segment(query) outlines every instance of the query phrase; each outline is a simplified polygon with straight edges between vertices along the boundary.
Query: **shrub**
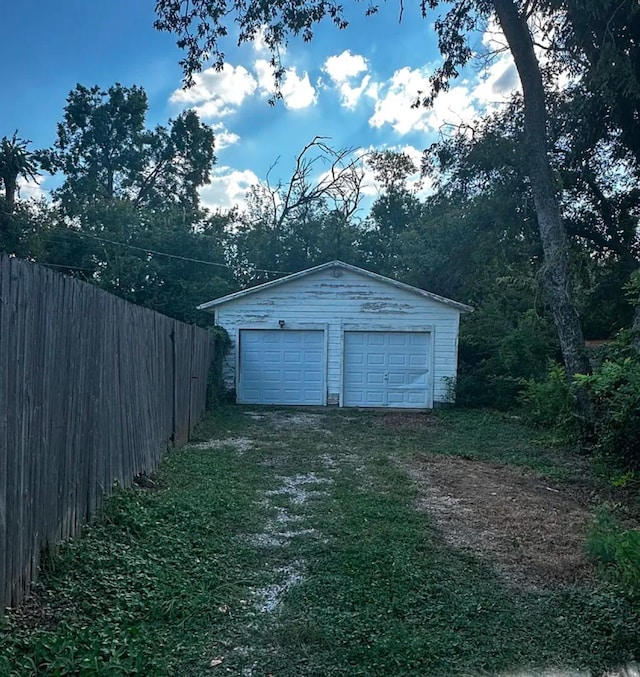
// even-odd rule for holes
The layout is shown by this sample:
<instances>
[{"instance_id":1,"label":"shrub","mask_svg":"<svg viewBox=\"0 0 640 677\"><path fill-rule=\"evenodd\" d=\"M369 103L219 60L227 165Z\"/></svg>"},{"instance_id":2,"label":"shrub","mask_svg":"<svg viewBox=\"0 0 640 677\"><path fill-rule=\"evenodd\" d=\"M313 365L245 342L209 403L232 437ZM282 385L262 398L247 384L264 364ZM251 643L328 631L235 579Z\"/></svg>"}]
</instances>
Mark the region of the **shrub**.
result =
<instances>
[{"instance_id":1,"label":"shrub","mask_svg":"<svg viewBox=\"0 0 640 677\"><path fill-rule=\"evenodd\" d=\"M631 466L640 466L640 356L617 350L618 354L604 360L601 366L590 375L578 375L575 380L590 393L593 404L593 438L597 450L604 455L614 455L623 459L625 463Z\"/></svg>"},{"instance_id":2,"label":"shrub","mask_svg":"<svg viewBox=\"0 0 640 677\"><path fill-rule=\"evenodd\" d=\"M533 310L527 310L517 314L505 314L504 309L490 305L480 308L467 320L461 332L460 353L460 363L456 393L456 402L469 406L488 406L506 410L517 406L520 394L528 379L541 378L544 374L549 358L557 354L557 345L552 328L547 318L541 317Z\"/></svg>"},{"instance_id":3,"label":"shrub","mask_svg":"<svg viewBox=\"0 0 640 677\"><path fill-rule=\"evenodd\" d=\"M599 364L590 375L576 375L572 381L567 380L565 369L555 363L550 366L546 379L542 381L527 380L520 400L523 406L523 415L529 423L551 428L565 440L573 442L588 442L601 457L616 457L629 467L640 467L640 357L631 346L627 335L622 335L619 340L607 347L602 353ZM576 405L578 389L583 389L589 396L592 407L590 420L583 419Z\"/></svg>"},{"instance_id":4,"label":"shrub","mask_svg":"<svg viewBox=\"0 0 640 677\"><path fill-rule=\"evenodd\" d=\"M582 420L578 413L575 390L567 378L565 368L558 364L550 362L546 378L542 382L531 379L526 381L520 398L523 409L523 416L530 424L547 427L551 429L562 437L565 441L574 440L580 437L583 427Z\"/></svg>"},{"instance_id":5,"label":"shrub","mask_svg":"<svg viewBox=\"0 0 640 677\"><path fill-rule=\"evenodd\" d=\"M210 370L207 395L207 407L210 409L221 403L225 399L225 395L223 379L223 361L231 345L231 340L225 329L219 326L216 326L209 329L212 339L214 347L214 355Z\"/></svg>"},{"instance_id":6,"label":"shrub","mask_svg":"<svg viewBox=\"0 0 640 677\"><path fill-rule=\"evenodd\" d=\"M603 506L598 509L592 528L587 538L586 547L588 554L598 562L606 577L614 583L624 588L627 593L635 597L640 597L640 530L634 529L625 529L620 525L607 508Z\"/></svg>"}]
</instances>

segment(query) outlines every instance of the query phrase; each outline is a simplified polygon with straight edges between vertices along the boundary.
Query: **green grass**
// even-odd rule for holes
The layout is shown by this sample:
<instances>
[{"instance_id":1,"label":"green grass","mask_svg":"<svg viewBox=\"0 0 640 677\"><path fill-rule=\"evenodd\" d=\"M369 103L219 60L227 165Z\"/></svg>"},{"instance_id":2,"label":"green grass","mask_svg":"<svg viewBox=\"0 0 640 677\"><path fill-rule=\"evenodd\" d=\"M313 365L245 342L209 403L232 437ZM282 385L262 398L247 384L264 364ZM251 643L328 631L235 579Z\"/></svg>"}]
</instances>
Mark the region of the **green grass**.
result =
<instances>
[{"instance_id":1,"label":"green grass","mask_svg":"<svg viewBox=\"0 0 640 677\"><path fill-rule=\"evenodd\" d=\"M50 561L42 578L42 620L34 627L10 615L0 627L0 675L168 675L241 674L289 676L360 675L490 675L543 666L595 670L640 657L640 616L629 600L604 583L545 592L513 591L480 560L443 544L426 515L414 510L415 490L396 460L427 453L450 454L524 466L541 475L570 479L570 467L559 451L547 452L519 422L488 412L449 411L437 415L435 427L429 418L419 416L389 427L378 413L333 411L322 413L321 428L275 425L271 419L253 420L232 406L213 413L197 432L200 439L249 436L253 448L187 449L168 454L158 474L159 489L119 491L106 505L103 517ZM280 508L296 519L295 530L314 529L311 536L293 535L284 547L263 548L250 537L274 522ZM262 613L256 607L256 592L276 583L278 570L298 565L304 579L288 590L273 613ZM286 478L311 473L327 480L305 503L295 504L287 494L273 494ZM221 667L208 667L215 657L224 657Z\"/></svg>"}]
</instances>

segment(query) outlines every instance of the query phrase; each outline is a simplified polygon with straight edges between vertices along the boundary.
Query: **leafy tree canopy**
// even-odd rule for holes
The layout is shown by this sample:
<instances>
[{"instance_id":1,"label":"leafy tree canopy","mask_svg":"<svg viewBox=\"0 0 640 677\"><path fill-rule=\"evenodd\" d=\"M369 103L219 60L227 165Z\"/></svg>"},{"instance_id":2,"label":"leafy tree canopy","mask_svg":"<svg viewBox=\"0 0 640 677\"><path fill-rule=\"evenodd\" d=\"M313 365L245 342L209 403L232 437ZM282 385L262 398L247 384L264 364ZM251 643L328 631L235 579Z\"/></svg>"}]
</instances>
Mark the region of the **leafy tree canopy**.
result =
<instances>
[{"instance_id":1,"label":"leafy tree canopy","mask_svg":"<svg viewBox=\"0 0 640 677\"><path fill-rule=\"evenodd\" d=\"M146 93L139 86L127 87L117 84L105 91L96 86L89 88L79 84L69 95L62 122L58 124L57 138L53 148L43 154L43 165L48 171L64 173L64 182L55 195L69 215L75 215L89 203L102 200L127 199L135 206L143 205L159 210L170 205L179 205L184 208L196 209L199 203L198 189L209 181L209 174L214 161L214 135L210 126L202 124L194 111L188 111L169 121L168 127L160 126L148 131L145 124L148 105Z\"/></svg>"}]
</instances>

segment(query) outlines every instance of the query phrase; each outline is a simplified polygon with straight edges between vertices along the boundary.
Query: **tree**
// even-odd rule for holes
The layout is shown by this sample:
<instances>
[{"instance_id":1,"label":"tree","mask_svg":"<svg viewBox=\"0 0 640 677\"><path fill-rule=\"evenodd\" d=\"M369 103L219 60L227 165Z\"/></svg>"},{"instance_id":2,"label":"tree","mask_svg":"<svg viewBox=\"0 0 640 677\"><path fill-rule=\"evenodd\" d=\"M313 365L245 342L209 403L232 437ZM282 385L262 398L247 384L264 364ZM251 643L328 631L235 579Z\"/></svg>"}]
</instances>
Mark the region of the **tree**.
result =
<instances>
[{"instance_id":1,"label":"tree","mask_svg":"<svg viewBox=\"0 0 640 677\"><path fill-rule=\"evenodd\" d=\"M583 109L589 113L590 123L581 130L587 140L593 143L599 140L595 130L607 129L618 147L625 147L634 158L636 179L640 178L640 135L636 132L640 114L640 5L632 0L549 0L547 9L554 24L554 49L558 59L575 77L579 77L582 91L581 101ZM634 319L632 327L637 337L636 346L640 352L640 293L636 298ZM628 160L619 153L618 159Z\"/></svg>"},{"instance_id":2,"label":"tree","mask_svg":"<svg viewBox=\"0 0 640 677\"><path fill-rule=\"evenodd\" d=\"M160 210L173 204L188 209L197 209L199 202L198 189L210 181L209 174L214 161L214 136L210 126L202 124L194 111L188 111L169 121L169 127L158 126L152 130L146 129L145 122L148 106L146 93L139 87L127 87L117 84L105 91L96 86L88 88L79 84L68 96L63 121L58 124L57 138L53 148L43 155L45 168L51 172L60 171L66 176L64 182L54 195L68 215L75 216L92 203L128 199L136 207L145 206Z\"/></svg>"},{"instance_id":3,"label":"tree","mask_svg":"<svg viewBox=\"0 0 640 677\"><path fill-rule=\"evenodd\" d=\"M371 169L377 182L381 188L381 192L372 205L370 214L363 224L362 246L366 252L367 262L370 267L385 275L407 279L411 273L406 268L406 260L402 255L402 245L407 233L419 231L424 209L414 190L410 190L407 186L408 178L419 170L407 153L384 150L370 152L367 156L367 164Z\"/></svg>"},{"instance_id":4,"label":"tree","mask_svg":"<svg viewBox=\"0 0 640 677\"><path fill-rule=\"evenodd\" d=\"M143 88L116 85L107 90L79 85L70 93L54 146L42 153L43 165L50 171L63 173L63 184L52 194L58 213L55 224L43 234L38 260L82 278L124 298L184 320L207 321L195 309L196 305L233 289L233 277L227 265L223 248L224 232L230 217L225 214L211 214L200 207L199 189L208 182L214 160L214 137L211 127L202 123L194 111L184 112L165 126L146 127L147 98Z\"/></svg>"},{"instance_id":5,"label":"tree","mask_svg":"<svg viewBox=\"0 0 640 677\"><path fill-rule=\"evenodd\" d=\"M18 192L18 181L21 177L27 179L36 180L38 169L38 162L34 153L28 149L30 141L18 138L17 131L9 138L5 136L0 142L0 184L4 192L4 201L0 205L0 251L16 253L21 237L23 228L22 219L16 215L16 200Z\"/></svg>"},{"instance_id":6,"label":"tree","mask_svg":"<svg viewBox=\"0 0 640 677\"><path fill-rule=\"evenodd\" d=\"M17 182L20 177L27 179L36 180L38 169L38 163L33 152L28 150L29 141L19 138L16 131L11 138L4 136L0 142L0 181L4 187L5 207L6 212L10 214L14 211L17 193Z\"/></svg>"},{"instance_id":7,"label":"tree","mask_svg":"<svg viewBox=\"0 0 640 677\"><path fill-rule=\"evenodd\" d=\"M227 240L230 257L241 281L245 284L262 282L273 278L284 272L293 272L337 258L351 260L358 231L353 221L361 200L360 188L364 175L363 160L350 149L333 149L323 137L316 137L296 156L291 174L287 180L272 181L271 176L278 162L272 165L264 182L253 186L249 193L247 209L236 214L234 227Z\"/></svg>"},{"instance_id":8,"label":"tree","mask_svg":"<svg viewBox=\"0 0 640 677\"><path fill-rule=\"evenodd\" d=\"M444 56L444 62L431 77L432 90L422 101L429 105L440 92L447 89L450 81L473 56L466 34L494 12L505 35L518 70L524 91L526 140L529 160L529 176L532 186L541 240L545 251L545 283L568 373L587 372L589 368L579 318L571 294L566 233L561 218L547 151L547 123L545 93L539 64L535 55L532 37L527 22L532 3L513 0L457 0L435 23L440 51ZM227 34L227 22L233 21L239 26L239 42L251 40L259 30L263 31L266 43L272 50L276 77L283 75L276 48L287 41L289 34L302 35L304 40L312 39L314 26L326 16L340 28L348 27L342 5L330 0L310 0L293 8L288 0L254 1L240 4L219 0L214 3L203 0L159 0L156 9L159 17L155 24L158 29L174 32L178 37L178 45L187 51L182 63L187 83L209 55L220 68L225 58L219 43ZM420 5L423 14L450 5L439 0L421 0ZM375 6L368 5L367 13L375 12Z\"/></svg>"},{"instance_id":9,"label":"tree","mask_svg":"<svg viewBox=\"0 0 640 677\"><path fill-rule=\"evenodd\" d=\"M270 168L261 191L268 205L269 218L274 229L281 228L285 222L295 214L323 203L329 204L332 211L339 212L346 221L357 211L361 198L360 188L364 175L361 159L350 148L336 150L329 145L324 137L317 136L305 146L295 159L295 165L288 182L279 181L273 186L269 177L277 162ZM313 177L313 172L321 170L317 177Z\"/></svg>"},{"instance_id":10,"label":"tree","mask_svg":"<svg viewBox=\"0 0 640 677\"><path fill-rule=\"evenodd\" d=\"M635 155L636 165L640 168L640 138L637 132L638 117L640 112L640 5L633 0L548 0L541 4L550 24L549 32L553 37L551 52L557 63L579 80L580 88L592 107L592 121L598 126L605 124L616 129L620 136L620 141Z\"/></svg>"}]
</instances>

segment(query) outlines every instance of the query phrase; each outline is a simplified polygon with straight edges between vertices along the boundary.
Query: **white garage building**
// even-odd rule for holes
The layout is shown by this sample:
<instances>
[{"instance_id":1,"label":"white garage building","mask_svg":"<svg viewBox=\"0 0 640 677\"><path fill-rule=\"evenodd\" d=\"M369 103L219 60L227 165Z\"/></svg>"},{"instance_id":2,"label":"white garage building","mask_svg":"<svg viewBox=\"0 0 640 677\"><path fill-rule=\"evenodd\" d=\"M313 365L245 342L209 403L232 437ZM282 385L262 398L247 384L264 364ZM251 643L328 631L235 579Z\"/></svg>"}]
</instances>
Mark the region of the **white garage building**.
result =
<instances>
[{"instance_id":1,"label":"white garage building","mask_svg":"<svg viewBox=\"0 0 640 677\"><path fill-rule=\"evenodd\" d=\"M472 311L472 307L339 261L334 261L202 304L198 308L214 314L216 324L226 329L233 343L224 364L225 387L235 391L238 404L337 405L349 407L377 407L425 409L448 400L451 382L456 377L459 322L460 313Z\"/></svg>"}]
</instances>

